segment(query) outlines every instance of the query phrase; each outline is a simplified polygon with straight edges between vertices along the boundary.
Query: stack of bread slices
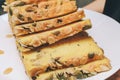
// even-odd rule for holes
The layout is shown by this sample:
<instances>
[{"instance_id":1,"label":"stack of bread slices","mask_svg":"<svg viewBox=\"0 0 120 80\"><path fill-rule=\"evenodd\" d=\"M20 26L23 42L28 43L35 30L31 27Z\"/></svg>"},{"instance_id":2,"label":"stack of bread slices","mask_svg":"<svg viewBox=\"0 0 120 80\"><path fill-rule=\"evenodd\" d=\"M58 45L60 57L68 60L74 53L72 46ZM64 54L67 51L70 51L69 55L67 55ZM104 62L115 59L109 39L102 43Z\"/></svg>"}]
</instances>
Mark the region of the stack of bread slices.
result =
<instances>
[{"instance_id":1,"label":"stack of bread slices","mask_svg":"<svg viewBox=\"0 0 120 80\"><path fill-rule=\"evenodd\" d=\"M85 31L85 30L90 29L92 25L91 24L90 19L84 19L85 15L84 10L78 10L75 0L6 0L6 5L5 10L8 11L9 18L9 22L12 30L16 38L16 43L26 70L27 74L30 78L32 80L75 80L89 77L101 72L107 71L111 69L110 61L104 56L104 52L102 48L100 48L92 38Z\"/></svg>"}]
</instances>

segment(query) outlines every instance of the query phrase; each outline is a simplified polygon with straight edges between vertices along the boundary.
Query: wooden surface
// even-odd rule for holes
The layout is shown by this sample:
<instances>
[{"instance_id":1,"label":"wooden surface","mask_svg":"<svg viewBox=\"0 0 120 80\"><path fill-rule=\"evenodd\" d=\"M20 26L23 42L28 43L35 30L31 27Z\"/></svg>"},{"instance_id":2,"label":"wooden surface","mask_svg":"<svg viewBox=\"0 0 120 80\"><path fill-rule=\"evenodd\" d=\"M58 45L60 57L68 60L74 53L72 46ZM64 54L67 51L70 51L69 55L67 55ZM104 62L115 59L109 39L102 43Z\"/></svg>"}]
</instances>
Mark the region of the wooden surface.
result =
<instances>
[{"instance_id":1,"label":"wooden surface","mask_svg":"<svg viewBox=\"0 0 120 80\"><path fill-rule=\"evenodd\" d=\"M105 80L120 80L120 68L118 71L107 79Z\"/></svg>"}]
</instances>

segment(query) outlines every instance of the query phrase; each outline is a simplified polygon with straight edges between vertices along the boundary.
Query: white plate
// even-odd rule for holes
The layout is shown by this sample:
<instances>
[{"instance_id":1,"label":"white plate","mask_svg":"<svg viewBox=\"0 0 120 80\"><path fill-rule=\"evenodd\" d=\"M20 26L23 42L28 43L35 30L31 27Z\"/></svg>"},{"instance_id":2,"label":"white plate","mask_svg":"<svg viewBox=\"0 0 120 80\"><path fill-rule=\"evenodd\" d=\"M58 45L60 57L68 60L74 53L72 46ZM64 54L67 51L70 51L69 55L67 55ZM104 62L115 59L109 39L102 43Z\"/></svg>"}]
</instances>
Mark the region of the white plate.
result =
<instances>
[{"instance_id":1,"label":"white plate","mask_svg":"<svg viewBox=\"0 0 120 80\"><path fill-rule=\"evenodd\" d=\"M97 75L86 79L87 80L103 80L111 75L115 72L120 68L120 62L119 64L120 58L120 40L120 24L114 20L106 16L99 13L87 10L85 10L87 17L91 19L93 26L93 28L87 31L95 40L98 44L98 45L104 49L105 53L105 55L111 60L112 68L113 66L112 70L111 70L107 72L101 73ZM7 14L0 16L0 50L4 50L5 53L2 55L0 55L0 80L29 80L25 73L24 67L20 59L19 54L16 47L15 43L15 39L13 38L7 38L6 35L12 33L10 27L8 23ZM8 74L9 75L4 75L3 72L7 67L12 67L13 69L12 73Z\"/></svg>"}]
</instances>

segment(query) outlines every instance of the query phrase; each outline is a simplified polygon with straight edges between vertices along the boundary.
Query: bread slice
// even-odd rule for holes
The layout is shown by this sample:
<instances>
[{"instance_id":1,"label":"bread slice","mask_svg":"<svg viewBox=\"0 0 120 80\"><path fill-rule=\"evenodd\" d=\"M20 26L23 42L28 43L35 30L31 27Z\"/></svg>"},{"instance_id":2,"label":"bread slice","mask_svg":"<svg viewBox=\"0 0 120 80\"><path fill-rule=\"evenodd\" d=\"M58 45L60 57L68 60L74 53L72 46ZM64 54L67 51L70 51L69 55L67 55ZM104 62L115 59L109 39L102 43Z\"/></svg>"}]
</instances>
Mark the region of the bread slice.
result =
<instances>
[{"instance_id":1,"label":"bread slice","mask_svg":"<svg viewBox=\"0 0 120 80\"><path fill-rule=\"evenodd\" d=\"M4 5L2 6L5 12L8 12L10 7L25 6L23 5L32 4L37 4L44 1L51 1L49 0L5 0Z\"/></svg>"},{"instance_id":2,"label":"bread slice","mask_svg":"<svg viewBox=\"0 0 120 80\"><path fill-rule=\"evenodd\" d=\"M34 76L31 77L32 80L74 80L81 79L93 76L99 73L107 71L111 69L110 61L106 58L104 58L104 59L91 62L91 63L86 64L82 66L68 68L55 71L54 71L47 73L41 74Z\"/></svg>"},{"instance_id":3,"label":"bread slice","mask_svg":"<svg viewBox=\"0 0 120 80\"><path fill-rule=\"evenodd\" d=\"M45 30L52 29L53 28L60 27L67 24L80 20L85 17L84 11L82 10L75 12L64 16L52 19L43 21L33 22L35 23L24 24L16 26L13 27L13 31L16 36L21 36L22 35L29 34L42 31Z\"/></svg>"},{"instance_id":4,"label":"bread slice","mask_svg":"<svg viewBox=\"0 0 120 80\"><path fill-rule=\"evenodd\" d=\"M8 12L9 11L9 7L13 7L22 6L30 4L33 4L31 5L36 4L34 5L41 3L41 2L54 1L62 1L60 0L5 0L5 4L4 2L5 5L3 5L3 8L5 12ZM61 0L64 1L71 1L69 0ZM73 0L75 1L77 0Z\"/></svg>"},{"instance_id":5,"label":"bread slice","mask_svg":"<svg viewBox=\"0 0 120 80\"><path fill-rule=\"evenodd\" d=\"M86 35L86 33L80 33L72 37L67 38L56 43L48 46L45 46L41 48L39 48L36 50L24 53L21 53L23 60L23 62L25 66L27 72L30 76L34 76L38 74L38 73L41 74L47 72L54 71L60 69L62 69L70 67L74 67L78 66L83 65L92 61L99 60L99 59L103 59L104 57L104 53L102 49L96 44L92 38ZM43 78L42 80L44 80Z\"/></svg>"},{"instance_id":6,"label":"bread slice","mask_svg":"<svg viewBox=\"0 0 120 80\"><path fill-rule=\"evenodd\" d=\"M16 39L18 46L19 50L23 52L29 51L38 47L45 44L52 44L64 38L66 38L70 36L72 36L84 30L91 28L91 23L89 19L88 20L80 21L73 24L68 25L64 26L63 27L48 31L40 33L33 34L25 36L17 37Z\"/></svg>"},{"instance_id":7,"label":"bread slice","mask_svg":"<svg viewBox=\"0 0 120 80\"><path fill-rule=\"evenodd\" d=\"M6 4L9 5L13 4L11 5L13 6L23 4L27 4L38 3L44 1L51 1L49 0L6 0Z\"/></svg>"},{"instance_id":8,"label":"bread slice","mask_svg":"<svg viewBox=\"0 0 120 80\"><path fill-rule=\"evenodd\" d=\"M41 2L41 3L34 5L36 4L31 5L27 5L15 7L9 7L9 20L12 25L16 25L26 23L33 22L35 21L47 19L60 16L71 13L77 10L76 1L70 1L58 0L56 1L52 0L54 1Z\"/></svg>"},{"instance_id":9,"label":"bread slice","mask_svg":"<svg viewBox=\"0 0 120 80\"><path fill-rule=\"evenodd\" d=\"M6 5L14 6L18 5L21 6L29 4L33 4L33 3L37 4L44 1L51 1L53 0L6 0L5 3L6 1ZM69 0L63 0L66 1L71 1ZM56 0L55 0L54 1L58 1ZM61 0L59 0L59 1L60 1ZM74 0L74 1L75 1L76 0Z\"/></svg>"}]
</instances>

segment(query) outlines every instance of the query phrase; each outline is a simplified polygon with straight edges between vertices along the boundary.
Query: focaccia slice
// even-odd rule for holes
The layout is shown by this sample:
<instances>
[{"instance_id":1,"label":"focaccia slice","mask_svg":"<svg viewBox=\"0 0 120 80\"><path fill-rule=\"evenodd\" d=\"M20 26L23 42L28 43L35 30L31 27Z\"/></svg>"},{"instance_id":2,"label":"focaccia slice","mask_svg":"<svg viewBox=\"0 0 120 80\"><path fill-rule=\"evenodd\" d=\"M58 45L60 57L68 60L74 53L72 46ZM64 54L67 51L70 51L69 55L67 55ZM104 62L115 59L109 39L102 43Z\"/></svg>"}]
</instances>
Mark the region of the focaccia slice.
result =
<instances>
[{"instance_id":1,"label":"focaccia slice","mask_svg":"<svg viewBox=\"0 0 120 80\"><path fill-rule=\"evenodd\" d=\"M33 4L33 3L37 4L44 1L58 1L56 0L6 0L5 3L6 5L13 6L17 6L15 5L21 6L29 4ZM71 1L69 0L63 0L66 1ZM59 0L59 1L60 1L61 0ZM74 0L74 1L75 1L76 0Z\"/></svg>"},{"instance_id":2,"label":"focaccia slice","mask_svg":"<svg viewBox=\"0 0 120 80\"><path fill-rule=\"evenodd\" d=\"M29 35L18 37L16 39L18 45L18 49L22 52L24 52L32 50L40 46L47 44L52 44L60 40L74 35L84 30L91 28L91 23L89 19L87 20L81 21L70 24L56 29L52 30L39 33Z\"/></svg>"},{"instance_id":3,"label":"focaccia slice","mask_svg":"<svg viewBox=\"0 0 120 80\"><path fill-rule=\"evenodd\" d=\"M66 1L62 0L56 1L53 0L53 1L42 2L38 4L28 5L21 6L17 7L9 7L9 21L12 25L16 25L26 23L37 21L51 18L60 16L71 13L77 10L76 1Z\"/></svg>"},{"instance_id":4,"label":"focaccia slice","mask_svg":"<svg viewBox=\"0 0 120 80\"><path fill-rule=\"evenodd\" d=\"M17 5L21 5L19 6L27 4L38 3L44 1L51 1L49 0L5 0L7 6L8 5L14 6Z\"/></svg>"},{"instance_id":5,"label":"focaccia slice","mask_svg":"<svg viewBox=\"0 0 120 80\"><path fill-rule=\"evenodd\" d=\"M33 23L25 24L20 25L16 26L13 27L13 31L16 36L21 36L22 35L29 34L42 31L55 28L60 27L67 24L80 20L85 17L84 11L82 10L75 12L64 16L52 19L43 21L38 21Z\"/></svg>"},{"instance_id":6,"label":"focaccia slice","mask_svg":"<svg viewBox=\"0 0 120 80\"><path fill-rule=\"evenodd\" d=\"M111 69L110 61L106 58L104 58L104 59L91 62L92 63L84 64L86 65L76 67L63 69L55 71L50 71L52 72L36 75L31 77L32 80L74 80L86 78L96 75L99 73L103 72L108 71Z\"/></svg>"},{"instance_id":7,"label":"focaccia slice","mask_svg":"<svg viewBox=\"0 0 120 80\"><path fill-rule=\"evenodd\" d=\"M4 5L2 6L5 12L8 12L9 11L9 7L15 7L22 6L30 4L33 5L34 3L34 5L38 4L42 2L53 1L59 1L60 3L61 0L6 0L4 3ZM71 1L69 0L62 0L62 1L66 2L64 1ZM73 0L75 1L77 0Z\"/></svg>"},{"instance_id":8,"label":"focaccia slice","mask_svg":"<svg viewBox=\"0 0 120 80\"><path fill-rule=\"evenodd\" d=\"M27 72L30 76L34 76L38 74L38 73L41 74L47 72L54 71L60 69L62 69L70 67L74 67L78 66L83 65L92 61L102 59L104 58L104 53L102 49L96 44L92 38L86 35L81 35L84 33L80 33L72 37L67 38L56 43L51 45L40 48L39 48L36 50L24 53L21 53L23 61L24 64Z\"/></svg>"}]
</instances>

